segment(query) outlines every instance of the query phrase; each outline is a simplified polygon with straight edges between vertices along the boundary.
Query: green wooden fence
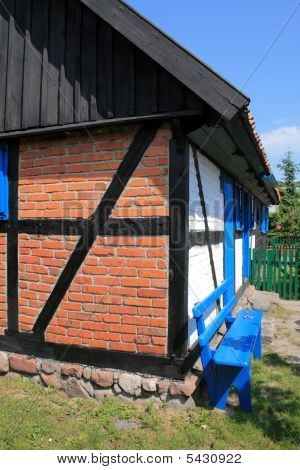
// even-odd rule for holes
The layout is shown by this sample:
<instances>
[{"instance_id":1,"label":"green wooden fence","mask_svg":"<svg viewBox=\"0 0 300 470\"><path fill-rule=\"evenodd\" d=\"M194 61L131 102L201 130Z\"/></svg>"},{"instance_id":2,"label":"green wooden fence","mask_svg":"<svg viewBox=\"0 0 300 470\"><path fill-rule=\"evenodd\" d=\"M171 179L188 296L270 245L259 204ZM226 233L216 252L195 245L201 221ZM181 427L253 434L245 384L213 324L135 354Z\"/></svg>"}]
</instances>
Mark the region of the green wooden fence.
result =
<instances>
[{"instance_id":1,"label":"green wooden fence","mask_svg":"<svg viewBox=\"0 0 300 470\"><path fill-rule=\"evenodd\" d=\"M300 236L276 236L274 237L269 237L268 242L268 246L271 248L300 248Z\"/></svg>"},{"instance_id":2,"label":"green wooden fence","mask_svg":"<svg viewBox=\"0 0 300 470\"><path fill-rule=\"evenodd\" d=\"M289 300L299 300L300 296L300 284L299 280L300 276L300 248L293 248L291 249L259 249L251 250L251 273L250 278L251 284L255 286L257 290L271 291L278 293L281 298Z\"/></svg>"}]
</instances>

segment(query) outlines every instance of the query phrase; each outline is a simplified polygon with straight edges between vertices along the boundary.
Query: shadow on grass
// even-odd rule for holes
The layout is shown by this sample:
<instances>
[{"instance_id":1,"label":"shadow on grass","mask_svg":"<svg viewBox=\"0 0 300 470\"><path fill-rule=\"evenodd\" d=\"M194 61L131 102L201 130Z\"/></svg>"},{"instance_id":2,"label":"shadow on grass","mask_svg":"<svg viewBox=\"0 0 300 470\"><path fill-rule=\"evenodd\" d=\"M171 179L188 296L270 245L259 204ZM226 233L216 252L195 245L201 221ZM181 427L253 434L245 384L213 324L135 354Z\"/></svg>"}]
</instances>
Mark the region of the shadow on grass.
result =
<instances>
[{"instance_id":1,"label":"shadow on grass","mask_svg":"<svg viewBox=\"0 0 300 470\"><path fill-rule=\"evenodd\" d=\"M239 423L250 423L263 431L265 435L276 442L288 441L295 444L300 444L300 399L297 386L299 387L296 377L299 373L299 367L295 365L289 364L277 354L272 353L265 356L263 364L256 366L252 383L253 411L248 414L240 412L230 418Z\"/></svg>"}]
</instances>

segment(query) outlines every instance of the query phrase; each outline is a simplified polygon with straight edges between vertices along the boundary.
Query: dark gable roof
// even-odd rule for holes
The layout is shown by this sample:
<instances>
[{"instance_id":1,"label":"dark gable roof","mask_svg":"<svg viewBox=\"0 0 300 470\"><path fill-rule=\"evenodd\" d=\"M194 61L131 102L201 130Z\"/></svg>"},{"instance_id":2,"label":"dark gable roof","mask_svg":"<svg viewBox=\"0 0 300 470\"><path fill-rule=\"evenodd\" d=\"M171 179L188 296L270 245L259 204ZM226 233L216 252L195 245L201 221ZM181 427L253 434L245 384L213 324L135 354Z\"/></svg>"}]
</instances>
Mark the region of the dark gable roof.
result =
<instances>
[{"instance_id":1,"label":"dark gable roof","mask_svg":"<svg viewBox=\"0 0 300 470\"><path fill-rule=\"evenodd\" d=\"M87 6L109 24L171 74L203 100L223 117L230 120L239 110L249 103L249 98L188 51L142 16L122 1L118 0L81 0L81 2Z\"/></svg>"},{"instance_id":2,"label":"dark gable roof","mask_svg":"<svg viewBox=\"0 0 300 470\"><path fill-rule=\"evenodd\" d=\"M207 105L199 97L129 40L79 0L0 0L0 137L14 136L25 132L32 133L69 127L107 124L112 120L148 118L158 117L167 119L176 115L202 114ZM113 13L113 4L104 0L96 4L104 6Z\"/></svg>"},{"instance_id":3,"label":"dark gable roof","mask_svg":"<svg viewBox=\"0 0 300 470\"><path fill-rule=\"evenodd\" d=\"M133 118L163 115L166 119L177 113L181 115L195 114L203 115L208 107L229 122L245 106L249 99L190 53L121 1L116 0L0 0L0 137L44 130L107 122L112 119Z\"/></svg>"},{"instance_id":4,"label":"dark gable roof","mask_svg":"<svg viewBox=\"0 0 300 470\"><path fill-rule=\"evenodd\" d=\"M21 135L42 133L86 126L96 126L152 119L167 119L194 115L193 128L199 127L196 137L198 142L204 137L220 160L220 164L231 163L231 168L226 169L238 178L250 189L255 183L258 197L278 200L273 188L268 187L270 169L264 151L247 114L248 98L241 92L196 57L121 0L0 0L0 138L5 139ZM209 142L205 133L216 119L217 123ZM236 149L243 155L239 171ZM223 132L230 134L231 143ZM224 156L224 150L228 151L228 158Z\"/></svg>"}]
</instances>

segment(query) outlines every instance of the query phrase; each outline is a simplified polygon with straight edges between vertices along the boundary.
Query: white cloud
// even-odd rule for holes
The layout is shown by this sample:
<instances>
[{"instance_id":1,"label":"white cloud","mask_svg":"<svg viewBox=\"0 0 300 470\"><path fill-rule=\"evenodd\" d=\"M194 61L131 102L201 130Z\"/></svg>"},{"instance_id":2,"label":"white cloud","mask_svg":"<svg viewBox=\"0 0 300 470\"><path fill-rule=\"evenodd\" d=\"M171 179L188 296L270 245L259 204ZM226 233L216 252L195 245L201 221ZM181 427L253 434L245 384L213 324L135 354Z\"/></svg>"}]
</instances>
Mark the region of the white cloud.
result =
<instances>
[{"instance_id":1,"label":"white cloud","mask_svg":"<svg viewBox=\"0 0 300 470\"><path fill-rule=\"evenodd\" d=\"M272 158L278 161L278 157L283 157L286 152L290 149L295 154L294 157L298 160L300 157L300 126L286 126L284 127L280 127L270 132L262 133L261 138L266 151L269 158L272 162Z\"/></svg>"}]
</instances>

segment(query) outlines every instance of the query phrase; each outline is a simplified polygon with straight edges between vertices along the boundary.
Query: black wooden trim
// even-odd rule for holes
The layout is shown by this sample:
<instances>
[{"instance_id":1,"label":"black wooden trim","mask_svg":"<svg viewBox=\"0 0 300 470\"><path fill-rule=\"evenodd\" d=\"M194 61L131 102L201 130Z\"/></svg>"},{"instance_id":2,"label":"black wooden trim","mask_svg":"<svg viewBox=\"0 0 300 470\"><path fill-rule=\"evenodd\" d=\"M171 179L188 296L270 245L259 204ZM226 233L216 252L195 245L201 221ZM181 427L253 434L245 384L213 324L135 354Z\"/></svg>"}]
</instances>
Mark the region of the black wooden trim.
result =
<instances>
[{"instance_id":1,"label":"black wooden trim","mask_svg":"<svg viewBox=\"0 0 300 470\"><path fill-rule=\"evenodd\" d=\"M0 233L7 233L8 228L8 224L7 221L5 221L1 220L0 223Z\"/></svg>"},{"instance_id":2,"label":"black wooden trim","mask_svg":"<svg viewBox=\"0 0 300 470\"><path fill-rule=\"evenodd\" d=\"M145 124L137 133L127 153L123 159L111 183L92 217L86 226L77 244L59 278L54 288L45 304L33 328L35 334L42 335L49 324L80 267L96 239L99 232L96 228L103 225L109 218L114 207L148 147L154 138L159 127L158 123L154 124Z\"/></svg>"},{"instance_id":3,"label":"black wooden trim","mask_svg":"<svg viewBox=\"0 0 300 470\"><path fill-rule=\"evenodd\" d=\"M47 358L70 363L77 363L102 368L110 368L122 370L130 372L136 372L161 376L180 380L184 379L186 367L181 368L185 361L177 360L167 356L162 356L146 355L106 350L102 349L88 348L51 343L45 342L40 338L32 334L20 333L7 333L0 337L0 350L33 356L43 358Z\"/></svg>"},{"instance_id":4,"label":"black wooden trim","mask_svg":"<svg viewBox=\"0 0 300 470\"><path fill-rule=\"evenodd\" d=\"M98 128L111 126L141 123L160 122L163 120L167 120L184 117L199 116L202 114L197 110L186 111L164 112L151 115L147 115L130 117L121 118L103 119L92 121L76 123L72 124L47 126L40 128L32 128L27 130L13 131L5 133L1 132L0 135L0 140L6 139L4 140L14 139L18 137L23 137L40 135L53 133L68 132L78 130L82 130Z\"/></svg>"},{"instance_id":5,"label":"black wooden trim","mask_svg":"<svg viewBox=\"0 0 300 470\"><path fill-rule=\"evenodd\" d=\"M132 219L128 218L122 219L111 219L104 224L103 228L100 229L100 235L107 236L169 236L169 217L155 217L153 218L140 218Z\"/></svg>"},{"instance_id":6,"label":"black wooden trim","mask_svg":"<svg viewBox=\"0 0 300 470\"><path fill-rule=\"evenodd\" d=\"M131 218L110 219L102 226L98 228L98 234L104 236L164 236L168 236L169 232L169 217L154 217L152 218ZM82 235L89 223L89 219L25 219L19 220L18 229L19 233L23 233L37 235ZM0 223L0 233L5 231L5 224Z\"/></svg>"},{"instance_id":7,"label":"black wooden trim","mask_svg":"<svg viewBox=\"0 0 300 470\"><path fill-rule=\"evenodd\" d=\"M41 218L37 219L20 219L18 225L18 229L19 233L23 233L33 235L82 235L86 226L88 223L88 219L46 219Z\"/></svg>"},{"instance_id":8,"label":"black wooden trim","mask_svg":"<svg viewBox=\"0 0 300 470\"><path fill-rule=\"evenodd\" d=\"M189 234L188 221L189 187L189 147L187 142L177 129L176 134L170 142L169 197L170 217L169 265L169 309L168 332L168 353L177 357L184 357L187 350L188 328L187 320L188 304L188 244Z\"/></svg>"},{"instance_id":9,"label":"black wooden trim","mask_svg":"<svg viewBox=\"0 0 300 470\"><path fill-rule=\"evenodd\" d=\"M235 231L235 240L238 240L243 239L243 231L241 230L237 230L239 231Z\"/></svg>"},{"instance_id":10,"label":"black wooden trim","mask_svg":"<svg viewBox=\"0 0 300 470\"><path fill-rule=\"evenodd\" d=\"M207 244L207 237L205 231L190 231L189 234L189 248L191 248L196 245L201 246L206 246ZM210 234L210 243L213 245L217 245L224 242L224 231L211 231Z\"/></svg>"},{"instance_id":11,"label":"black wooden trim","mask_svg":"<svg viewBox=\"0 0 300 470\"><path fill-rule=\"evenodd\" d=\"M256 228L252 231L252 235L255 235L255 249L267 249L268 243L268 235L260 231L260 223L256 223Z\"/></svg>"},{"instance_id":12,"label":"black wooden trim","mask_svg":"<svg viewBox=\"0 0 300 470\"><path fill-rule=\"evenodd\" d=\"M18 314L19 316L18 308L18 189L19 167L19 141L10 141L8 148L9 159L8 166L9 190L9 220L7 226L7 320L8 330L18 332Z\"/></svg>"},{"instance_id":13,"label":"black wooden trim","mask_svg":"<svg viewBox=\"0 0 300 470\"><path fill-rule=\"evenodd\" d=\"M183 375L185 375L191 371L192 371L195 364L199 359L200 355L198 340L197 342L193 348L189 352L182 362L180 370Z\"/></svg>"},{"instance_id":14,"label":"black wooden trim","mask_svg":"<svg viewBox=\"0 0 300 470\"><path fill-rule=\"evenodd\" d=\"M268 239L267 234L262 234L264 233L258 232L260 233L256 235L255 246L256 249L267 249L268 243Z\"/></svg>"}]
</instances>

